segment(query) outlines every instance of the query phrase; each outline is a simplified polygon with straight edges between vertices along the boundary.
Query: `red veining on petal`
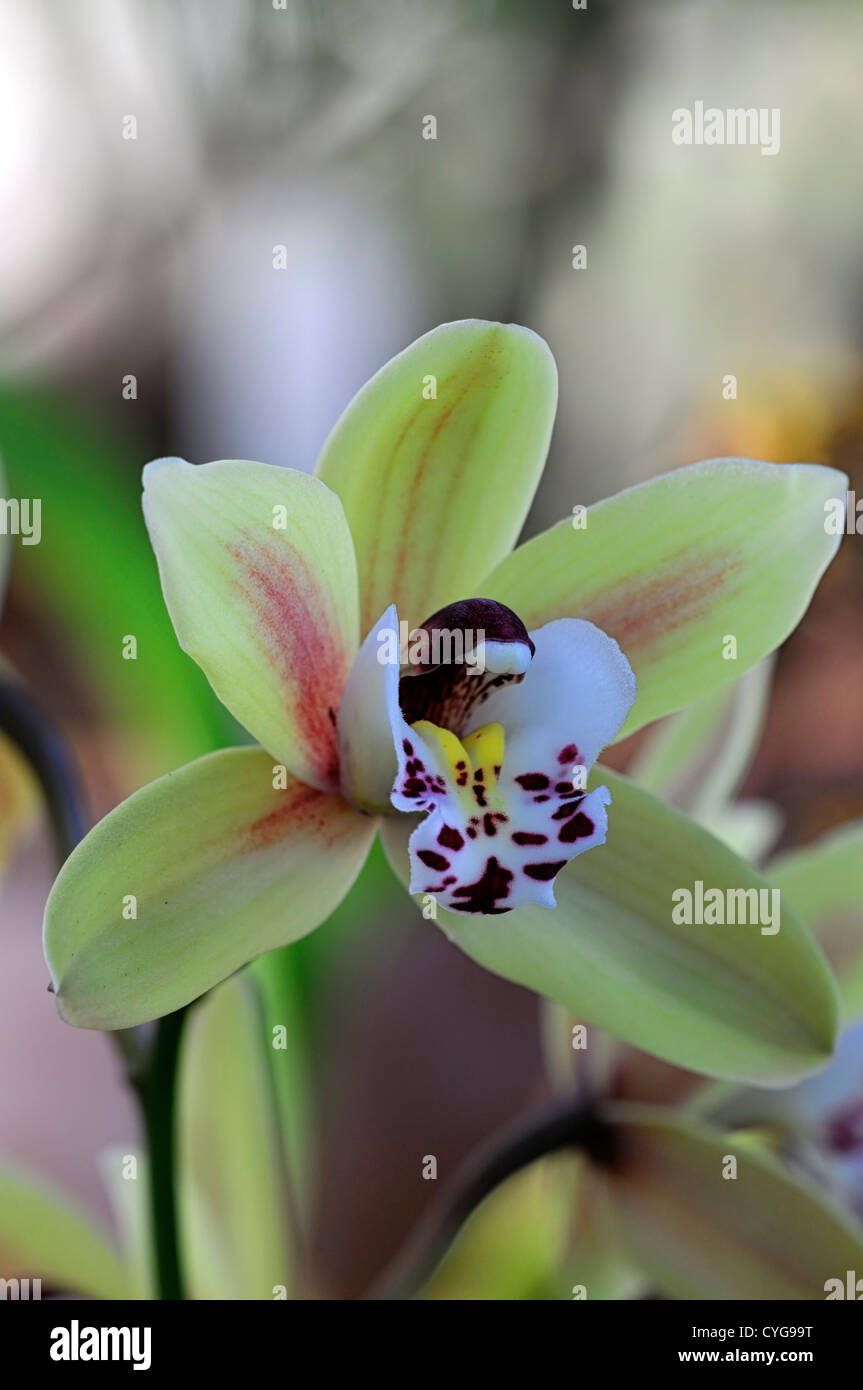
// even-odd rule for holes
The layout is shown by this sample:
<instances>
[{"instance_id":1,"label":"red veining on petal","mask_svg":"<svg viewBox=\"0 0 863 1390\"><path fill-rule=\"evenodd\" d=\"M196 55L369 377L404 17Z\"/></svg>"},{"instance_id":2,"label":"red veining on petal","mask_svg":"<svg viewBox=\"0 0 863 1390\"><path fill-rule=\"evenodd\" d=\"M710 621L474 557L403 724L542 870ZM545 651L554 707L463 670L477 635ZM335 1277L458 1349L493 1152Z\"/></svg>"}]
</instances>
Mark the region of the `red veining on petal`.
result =
<instances>
[{"instance_id":1,"label":"red veining on petal","mask_svg":"<svg viewBox=\"0 0 863 1390\"><path fill-rule=\"evenodd\" d=\"M404 491L400 522L400 543L385 577L386 594L379 593L378 557L386 554L383 507L378 510L375 536L364 559L367 566L361 586L365 598L364 627L373 622L387 602L395 600L410 622L420 618L410 610L419 596L405 591L405 573L416 569L416 551L422 535L416 521L422 512L422 496L428 477L433 447L446 426L475 390L478 378L484 377L482 407L506 379L507 369L504 357L504 345L493 332L485 340L474 347L448 378L438 380L438 403L420 399L391 447L379 485L382 496L391 490L400 452L417 423L434 410L435 416L431 428L419 446L420 451ZM456 509L467 472L465 464L483 422L485 410L477 409L473 426L461 441L458 455L452 454L452 466L447 469L443 505L447 512ZM430 545L424 574L412 576L412 590L420 583L427 596L438 587L431 572L438 558L436 547ZM440 491L440 461L431 480L433 486Z\"/></svg>"},{"instance_id":2,"label":"red veining on petal","mask_svg":"<svg viewBox=\"0 0 863 1390\"><path fill-rule=\"evenodd\" d=\"M273 794L279 797L278 804L251 824L247 830L242 850L258 851L279 843L300 830L320 837L321 843L332 842L340 818L333 818L333 796L299 782L282 792Z\"/></svg>"},{"instance_id":3,"label":"red veining on petal","mask_svg":"<svg viewBox=\"0 0 863 1390\"><path fill-rule=\"evenodd\" d=\"M695 623L710 612L711 603L726 584L737 565L732 553L713 555L707 561L703 553L685 551L652 577L633 576L583 603L568 601L545 618L576 615L590 621L614 638L628 655L662 644L663 640L680 628Z\"/></svg>"},{"instance_id":4,"label":"red veining on petal","mask_svg":"<svg viewBox=\"0 0 863 1390\"><path fill-rule=\"evenodd\" d=\"M339 784L338 746L334 718L351 664L351 656L328 611L328 598L319 587L304 558L285 540L262 542L259 536L247 535L243 545L228 547L238 567L238 583L256 612L262 640L285 685L286 718L296 718L300 742L322 781L335 791Z\"/></svg>"}]
</instances>

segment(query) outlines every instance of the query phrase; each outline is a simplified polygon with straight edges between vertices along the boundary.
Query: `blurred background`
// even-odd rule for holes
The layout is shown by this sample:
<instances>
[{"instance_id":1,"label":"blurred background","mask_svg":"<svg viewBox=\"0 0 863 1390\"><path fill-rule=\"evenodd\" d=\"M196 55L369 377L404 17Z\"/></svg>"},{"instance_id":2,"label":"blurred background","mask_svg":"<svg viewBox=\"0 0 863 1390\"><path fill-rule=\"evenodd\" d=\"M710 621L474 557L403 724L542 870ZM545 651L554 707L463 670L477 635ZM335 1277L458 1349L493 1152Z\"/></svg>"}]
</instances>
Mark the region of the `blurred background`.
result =
<instances>
[{"instance_id":1,"label":"blurred background","mask_svg":"<svg viewBox=\"0 0 863 1390\"><path fill-rule=\"evenodd\" d=\"M14 546L0 650L75 743L94 819L150 778L240 736L172 635L140 512L140 468L150 457L251 458L310 470L328 430L353 393L390 356L439 322L472 316L525 323L548 339L560 367L561 402L551 458L526 534L625 486L704 456L737 455L838 465L863 499L863 111L863 5L847 0L591 0L584 11L560 0L126 0L0 0L0 442L8 496L42 498L42 543ZM478 969L408 905L377 855L334 920L293 949L280 967L295 988L311 1072L312 1121L322 1141L314 1178L316 1283L332 1297L355 1297L403 1240L435 1185L420 1180L421 1155L436 1154L442 1176L485 1134L544 1094L536 999ZM47 837L37 822L8 869L0 901L0 1152L59 1183L95 1211L106 1210L95 1156L107 1145L133 1145L137 1123L106 1039L57 1022L40 948L41 910L55 870ZM776 802L784 815L783 845L802 843L863 811L863 540L849 534L801 626L779 655L772 705L746 792ZM756 147L681 147L671 143L671 111L694 104L780 109L781 150L769 158ZM138 636L138 661L121 660L124 635ZM736 399L722 396L727 375L737 377ZM632 749L621 744L611 760L624 767Z\"/></svg>"}]
</instances>

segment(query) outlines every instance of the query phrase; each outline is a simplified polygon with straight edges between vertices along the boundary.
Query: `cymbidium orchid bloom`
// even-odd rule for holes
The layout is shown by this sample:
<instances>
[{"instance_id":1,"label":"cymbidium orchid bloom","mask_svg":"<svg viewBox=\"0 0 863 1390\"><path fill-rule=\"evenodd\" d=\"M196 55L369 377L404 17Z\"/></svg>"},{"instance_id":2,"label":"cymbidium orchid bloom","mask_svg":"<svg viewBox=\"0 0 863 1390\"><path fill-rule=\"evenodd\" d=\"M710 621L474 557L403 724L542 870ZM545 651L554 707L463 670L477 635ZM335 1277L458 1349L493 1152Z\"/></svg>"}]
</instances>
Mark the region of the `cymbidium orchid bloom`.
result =
<instances>
[{"instance_id":1,"label":"cymbidium orchid bloom","mask_svg":"<svg viewBox=\"0 0 863 1390\"><path fill-rule=\"evenodd\" d=\"M754 930L681 926L671 921L671 893L696 877L743 889L762 883L758 873L702 828L610 771L587 773L609 742L724 686L771 651L796 624L839 540L824 529L824 503L845 497L845 476L825 468L719 459L680 469L600 503L576 526L568 497L563 522L513 551L545 459L556 405L557 373L546 343L523 328L466 320L428 333L383 368L350 403L326 443L314 477L260 462L159 460L146 469L144 509L176 635L235 717L261 745L214 753L140 790L91 832L58 877L46 913L46 950L59 1008L68 1022L115 1029L166 1013L201 994L257 954L296 939L320 924L348 892L378 831L394 868L454 942L488 968L540 991L646 1050L712 1074L779 1085L818 1067L833 1048L837 1007L833 978L804 924L790 912L769 941ZM384 638L402 623L412 632L484 633L484 662L426 662L415 668L380 659Z\"/></svg>"}]
</instances>

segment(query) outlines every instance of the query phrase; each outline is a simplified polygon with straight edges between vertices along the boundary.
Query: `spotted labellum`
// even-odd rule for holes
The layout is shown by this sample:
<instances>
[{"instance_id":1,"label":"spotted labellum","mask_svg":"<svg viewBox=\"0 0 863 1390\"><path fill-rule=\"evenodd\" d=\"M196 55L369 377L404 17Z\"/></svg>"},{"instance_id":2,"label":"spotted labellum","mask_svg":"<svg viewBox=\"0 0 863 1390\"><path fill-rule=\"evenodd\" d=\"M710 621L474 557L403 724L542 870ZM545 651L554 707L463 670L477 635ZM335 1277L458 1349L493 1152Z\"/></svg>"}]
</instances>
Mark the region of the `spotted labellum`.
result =
<instances>
[{"instance_id":1,"label":"spotted labellum","mask_svg":"<svg viewBox=\"0 0 863 1390\"><path fill-rule=\"evenodd\" d=\"M389 681L386 706L399 766L390 801L398 811L427 813L410 838L411 892L430 894L449 911L491 915L532 903L554 908L553 879L576 855L605 841L610 794L604 785L586 792L586 778L599 750L618 732L635 697L635 680L617 644L589 622L561 618L530 635L514 611L490 599L460 601L439 611L423 626L432 633L460 626L484 633L484 668L444 665Z\"/></svg>"}]
</instances>

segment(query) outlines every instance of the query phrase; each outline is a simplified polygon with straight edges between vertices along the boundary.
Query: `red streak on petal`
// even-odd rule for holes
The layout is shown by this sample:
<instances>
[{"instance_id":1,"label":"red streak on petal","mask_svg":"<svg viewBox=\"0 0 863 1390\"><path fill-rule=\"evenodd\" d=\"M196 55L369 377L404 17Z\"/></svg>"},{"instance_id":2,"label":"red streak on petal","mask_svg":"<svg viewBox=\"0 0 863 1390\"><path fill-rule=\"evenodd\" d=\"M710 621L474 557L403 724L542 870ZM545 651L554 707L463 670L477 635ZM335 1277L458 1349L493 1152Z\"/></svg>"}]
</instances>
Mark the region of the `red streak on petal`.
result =
<instances>
[{"instance_id":1,"label":"red streak on petal","mask_svg":"<svg viewBox=\"0 0 863 1390\"><path fill-rule=\"evenodd\" d=\"M338 821L333 815L333 799L331 795L297 782L290 788L278 794L281 799L275 808L249 825L241 852L258 851L279 843L301 832L306 835L318 835L322 843L332 842Z\"/></svg>"},{"instance_id":2,"label":"red streak on petal","mask_svg":"<svg viewBox=\"0 0 863 1390\"><path fill-rule=\"evenodd\" d=\"M364 628L374 621L384 603L396 600L401 610L417 603L415 592L418 582L432 604L433 570L437 563L437 552L433 549L428 555L423 576L411 575L411 593L406 593L405 577L416 565L416 552L422 538L423 518L422 494L434 448L446 427L481 381L484 407L478 409L469 434L459 441L459 453L444 462L439 453L435 453L435 488L445 487L445 506L448 511L457 507L471 449L484 422L485 408L504 380L505 370L501 363L502 346L495 335L491 335L459 364L453 376L437 384L440 402L432 427L422 445L407 483L400 526L401 536L397 550L387 563L388 572L384 576L386 593L377 593L379 557L386 556L386 537L382 534L383 511L378 513L375 543L366 562L368 569L361 586L373 612L363 614ZM380 482L382 494L389 488L401 449L418 421L435 407L422 399L408 415L398 436L393 442ZM422 622L422 614L406 612L410 622Z\"/></svg>"},{"instance_id":3,"label":"red streak on petal","mask_svg":"<svg viewBox=\"0 0 863 1390\"><path fill-rule=\"evenodd\" d=\"M323 782L335 791L339 784L339 765L335 718L352 658L330 615L328 596L321 590L305 559L286 540L262 545L259 537L249 536L246 545L229 548L239 568L239 582L256 613L263 641L284 682L286 718L297 722L299 739Z\"/></svg>"},{"instance_id":4,"label":"red streak on petal","mask_svg":"<svg viewBox=\"0 0 863 1390\"><path fill-rule=\"evenodd\" d=\"M664 640L677 630L708 616L713 602L737 566L729 556L712 556L708 564L703 555L680 556L677 562L652 577L634 576L584 603L571 602L566 605L566 612L553 615L585 617L615 639L630 657L642 649L662 646Z\"/></svg>"}]
</instances>

